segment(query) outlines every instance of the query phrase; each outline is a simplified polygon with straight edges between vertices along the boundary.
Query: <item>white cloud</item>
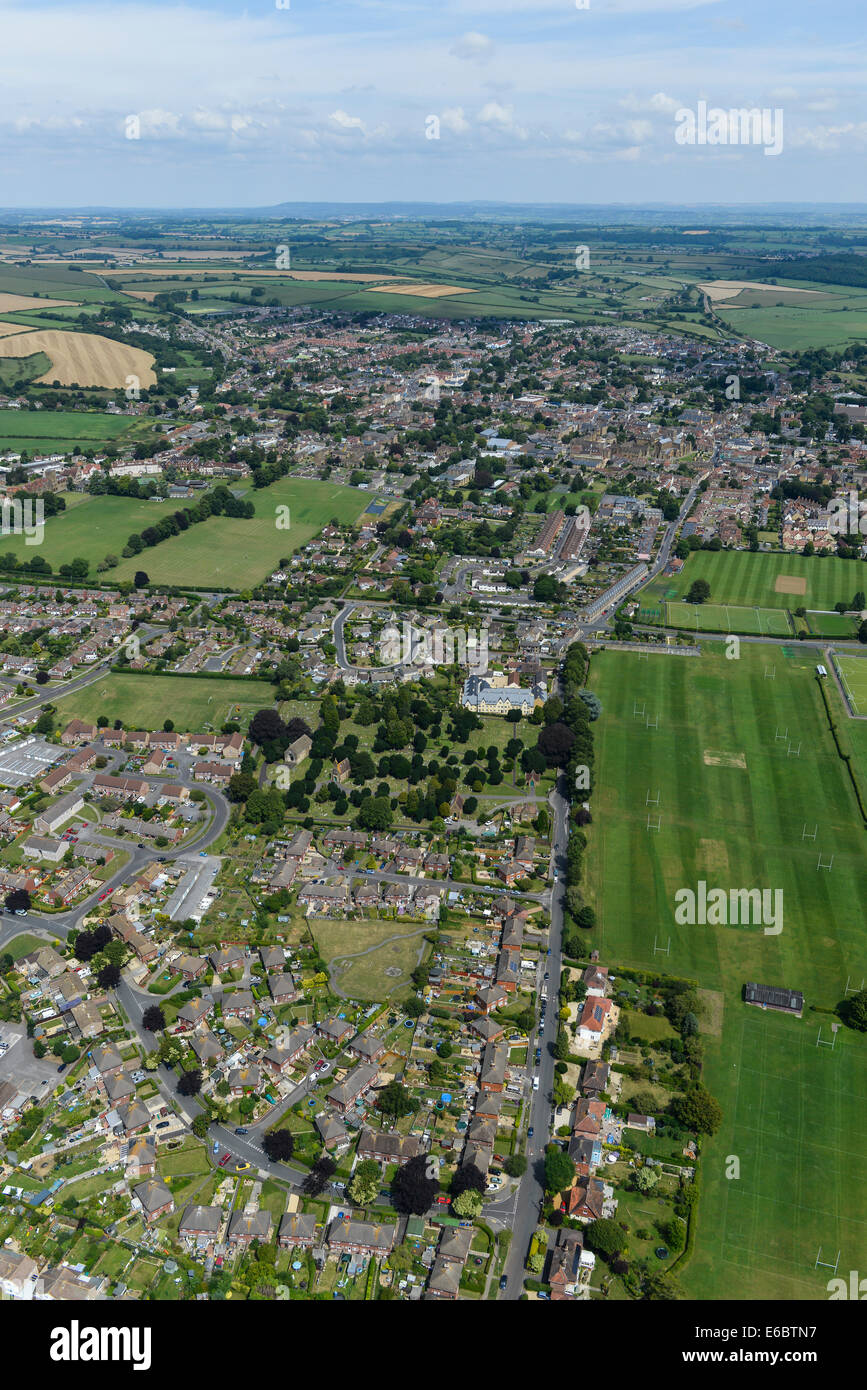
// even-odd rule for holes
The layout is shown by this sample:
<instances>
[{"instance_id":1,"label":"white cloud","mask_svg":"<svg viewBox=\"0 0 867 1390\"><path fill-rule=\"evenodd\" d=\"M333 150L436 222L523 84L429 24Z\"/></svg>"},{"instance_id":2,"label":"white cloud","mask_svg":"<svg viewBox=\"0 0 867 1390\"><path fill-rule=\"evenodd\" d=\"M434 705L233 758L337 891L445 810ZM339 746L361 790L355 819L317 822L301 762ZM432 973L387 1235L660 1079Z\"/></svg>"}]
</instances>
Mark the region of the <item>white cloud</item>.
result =
<instances>
[{"instance_id":1,"label":"white cloud","mask_svg":"<svg viewBox=\"0 0 867 1390\"><path fill-rule=\"evenodd\" d=\"M453 44L449 51L452 55L462 59L484 62L489 60L494 50L493 41L487 36L479 32L473 31L466 33L457 41Z\"/></svg>"},{"instance_id":2,"label":"white cloud","mask_svg":"<svg viewBox=\"0 0 867 1390\"><path fill-rule=\"evenodd\" d=\"M357 116L352 116L340 109L331 113L329 119L338 127L345 130L356 129L366 134L366 128L362 119Z\"/></svg>"},{"instance_id":3,"label":"white cloud","mask_svg":"<svg viewBox=\"0 0 867 1390\"><path fill-rule=\"evenodd\" d=\"M470 129L470 124L465 117L463 107L446 108L442 113L440 119L442 125L451 132L458 135L467 133Z\"/></svg>"}]
</instances>

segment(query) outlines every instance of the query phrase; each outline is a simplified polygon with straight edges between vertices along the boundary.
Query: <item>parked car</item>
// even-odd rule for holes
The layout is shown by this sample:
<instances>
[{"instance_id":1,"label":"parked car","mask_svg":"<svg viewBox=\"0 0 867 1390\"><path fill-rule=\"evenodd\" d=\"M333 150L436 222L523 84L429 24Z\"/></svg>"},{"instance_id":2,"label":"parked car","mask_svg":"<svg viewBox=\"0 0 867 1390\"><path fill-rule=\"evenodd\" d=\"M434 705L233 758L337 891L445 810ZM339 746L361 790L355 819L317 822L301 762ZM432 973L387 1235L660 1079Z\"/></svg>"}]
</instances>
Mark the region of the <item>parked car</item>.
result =
<instances>
[{"instance_id":1,"label":"parked car","mask_svg":"<svg viewBox=\"0 0 867 1390\"><path fill-rule=\"evenodd\" d=\"M251 1165L248 1161L236 1161L236 1171L242 1171L250 1169Z\"/></svg>"},{"instance_id":2,"label":"parked car","mask_svg":"<svg viewBox=\"0 0 867 1390\"><path fill-rule=\"evenodd\" d=\"M155 1129L162 1129L170 1126L170 1121L166 1120L160 1122L155 1125Z\"/></svg>"},{"instance_id":3,"label":"parked car","mask_svg":"<svg viewBox=\"0 0 867 1390\"><path fill-rule=\"evenodd\" d=\"M67 1063L61 1063L58 1067L56 1072L61 1073L65 1071Z\"/></svg>"},{"instance_id":4,"label":"parked car","mask_svg":"<svg viewBox=\"0 0 867 1390\"><path fill-rule=\"evenodd\" d=\"M235 1128L234 1133L239 1136L247 1135L249 1129L241 1127L237 1127L239 1128Z\"/></svg>"},{"instance_id":5,"label":"parked car","mask_svg":"<svg viewBox=\"0 0 867 1390\"><path fill-rule=\"evenodd\" d=\"M499 1283L499 1289L504 1291L507 1287L508 1283L508 1278L505 1274L500 1277Z\"/></svg>"},{"instance_id":6,"label":"parked car","mask_svg":"<svg viewBox=\"0 0 867 1390\"><path fill-rule=\"evenodd\" d=\"M224 1167L229 1161L231 1156L228 1152L223 1155L219 1161L219 1166Z\"/></svg>"},{"instance_id":7,"label":"parked car","mask_svg":"<svg viewBox=\"0 0 867 1390\"><path fill-rule=\"evenodd\" d=\"M527 1132L528 1138L532 1138L534 1134L534 1127L530 1125Z\"/></svg>"}]
</instances>

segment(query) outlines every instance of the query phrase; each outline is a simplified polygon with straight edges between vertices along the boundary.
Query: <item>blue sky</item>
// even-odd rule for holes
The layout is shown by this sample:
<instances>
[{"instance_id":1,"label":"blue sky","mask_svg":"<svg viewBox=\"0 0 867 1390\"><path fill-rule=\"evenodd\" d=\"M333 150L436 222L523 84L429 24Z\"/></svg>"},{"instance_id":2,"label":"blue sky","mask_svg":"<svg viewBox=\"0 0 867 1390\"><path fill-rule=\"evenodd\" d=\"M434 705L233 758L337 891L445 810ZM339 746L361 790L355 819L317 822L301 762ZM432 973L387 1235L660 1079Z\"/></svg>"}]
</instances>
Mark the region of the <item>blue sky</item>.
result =
<instances>
[{"instance_id":1,"label":"blue sky","mask_svg":"<svg viewBox=\"0 0 867 1390\"><path fill-rule=\"evenodd\" d=\"M573 0L296 0L283 9L280 0L111 0L0 0L0 203L9 206L255 206L295 200L381 201L490 199L517 202L863 202L865 193L867 26L855 0L588 0L584 10ZM674 138L677 110L695 109L701 99L711 107L783 110L783 149L776 157L753 145L681 145Z\"/></svg>"}]
</instances>

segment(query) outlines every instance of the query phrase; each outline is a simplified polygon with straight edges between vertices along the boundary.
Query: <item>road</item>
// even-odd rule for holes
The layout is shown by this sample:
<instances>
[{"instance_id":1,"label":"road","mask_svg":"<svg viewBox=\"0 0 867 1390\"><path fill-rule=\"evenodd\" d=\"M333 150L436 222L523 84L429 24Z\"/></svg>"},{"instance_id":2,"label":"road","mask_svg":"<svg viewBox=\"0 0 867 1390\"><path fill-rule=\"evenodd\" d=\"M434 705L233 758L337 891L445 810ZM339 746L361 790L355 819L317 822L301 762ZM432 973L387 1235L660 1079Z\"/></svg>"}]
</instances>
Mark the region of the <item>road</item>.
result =
<instances>
[{"instance_id":1,"label":"road","mask_svg":"<svg viewBox=\"0 0 867 1390\"><path fill-rule=\"evenodd\" d=\"M191 782L186 772L178 768L172 778L186 785L194 785L203 792L211 810L211 817L205 828L186 845L173 848L140 847L128 840L123 847L130 856L129 861L120 868L86 899L66 912L47 914L32 911L23 916L3 916L0 922L0 950L17 935L25 932L65 939L70 929L77 925L87 913L94 909L102 893L111 892L122 884L133 879L155 860L167 863L177 861L188 863L191 867L201 863L201 852L221 836L228 822L231 808L223 796L214 788ZM164 782L167 778L154 777L142 779L157 784ZM86 836L99 840L95 830Z\"/></svg>"},{"instance_id":2,"label":"road","mask_svg":"<svg viewBox=\"0 0 867 1390\"><path fill-rule=\"evenodd\" d=\"M539 1026L535 1043L541 1050L540 1064L535 1073L539 1078L539 1089L530 1093L529 1122L535 1133L526 1143L527 1169L517 1188L504 1203L503 1224L512 1230L512 1241L505 1269L508 1285L503 1297L509 1300L519 1300L523 1287L523 1269L529 1245L544 1197L544 1150L549 1140L553 1111L551 1100L555 1073L554 1047L558 1030L558 991L562 960L562 938L565 902L565 884L562 872L566 862L569 804L559 788L552 794L553 822L553 845L561 847L556 856L561 877L551 886L550 899L549 958L544 966L549 972L549 998L545 1022ZM495 1214L494 1206L485 1207L486 1220ZM531 1037L528 1047L528 1061L534 1041Z\"/></svg>"}]
</instances>

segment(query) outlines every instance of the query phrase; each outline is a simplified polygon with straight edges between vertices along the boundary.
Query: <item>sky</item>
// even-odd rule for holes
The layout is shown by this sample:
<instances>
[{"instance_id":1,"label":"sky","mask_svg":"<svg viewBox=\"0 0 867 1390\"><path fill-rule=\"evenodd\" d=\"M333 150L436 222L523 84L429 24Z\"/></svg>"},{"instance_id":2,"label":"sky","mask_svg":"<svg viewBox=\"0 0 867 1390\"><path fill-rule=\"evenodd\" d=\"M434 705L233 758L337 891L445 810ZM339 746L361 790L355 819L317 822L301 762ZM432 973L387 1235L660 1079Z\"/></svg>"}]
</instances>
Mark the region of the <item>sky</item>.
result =
<instances>
[{"instance_id":1,"label":"sky","mask_svg":"<svg viewBox=\"0 0 867 1390\"><path fill-rule=\"evenodd\" d=\"M294 201L490 200L523 203L850 203L867 201L867 26L856 0L474 0L109 0L0 0L0 206L12 207L259 207ZM701 102L709 108L767 110L765 135L723 144L700 142ZM696 139L686 143L691 118Z\"/></svg>"}]
</instances>

